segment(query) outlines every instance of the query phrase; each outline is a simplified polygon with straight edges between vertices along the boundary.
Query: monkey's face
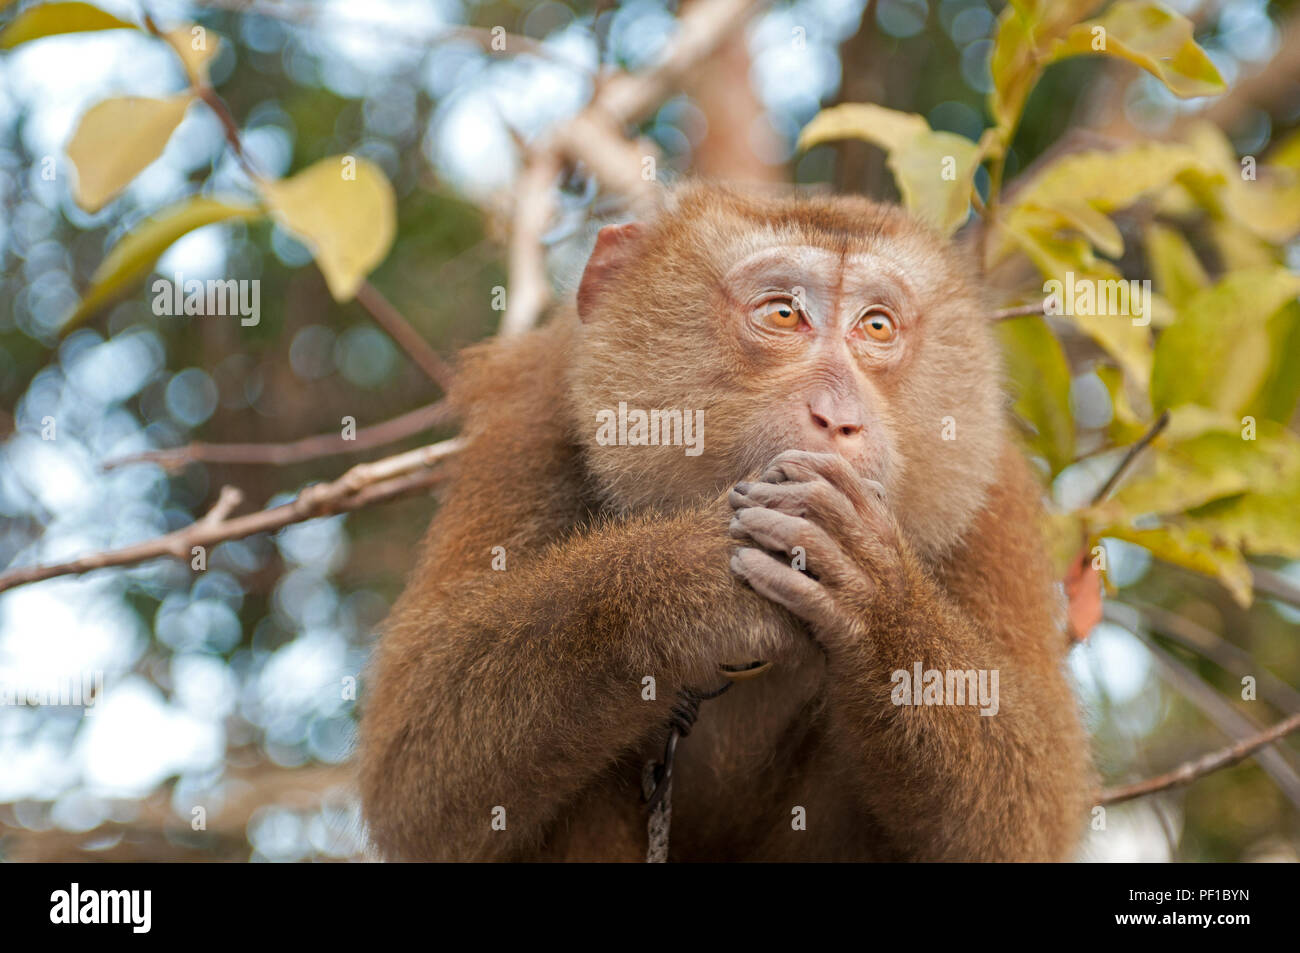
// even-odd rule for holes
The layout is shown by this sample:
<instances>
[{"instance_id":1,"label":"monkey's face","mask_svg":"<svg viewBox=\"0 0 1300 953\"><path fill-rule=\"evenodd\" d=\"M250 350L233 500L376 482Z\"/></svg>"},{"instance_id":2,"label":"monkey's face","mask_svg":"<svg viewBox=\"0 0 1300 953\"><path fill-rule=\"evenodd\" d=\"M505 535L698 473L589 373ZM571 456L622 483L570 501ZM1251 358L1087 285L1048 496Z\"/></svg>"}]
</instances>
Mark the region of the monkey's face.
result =
<instances>
[{"instance_id":1,"label":"monkey's face","mask_svg":"<svg viewBox=\"0 0 1300 953\"><path fill-rule=\"evenodd\" d=\"M895 209L854 198L754 200L696 186L677 195L675 206L647 225L615 226L602 230L578 295L582 325L572 383L578 437L604 497L619 508L665 507L710 496L757 471L784 449L841 453L863 476L883 483L897 518L918 546L935 554L956 542L983 500L1001 445L1002 415L997 358L972 274L953 250Z\"/></svg>"}]
</instances>

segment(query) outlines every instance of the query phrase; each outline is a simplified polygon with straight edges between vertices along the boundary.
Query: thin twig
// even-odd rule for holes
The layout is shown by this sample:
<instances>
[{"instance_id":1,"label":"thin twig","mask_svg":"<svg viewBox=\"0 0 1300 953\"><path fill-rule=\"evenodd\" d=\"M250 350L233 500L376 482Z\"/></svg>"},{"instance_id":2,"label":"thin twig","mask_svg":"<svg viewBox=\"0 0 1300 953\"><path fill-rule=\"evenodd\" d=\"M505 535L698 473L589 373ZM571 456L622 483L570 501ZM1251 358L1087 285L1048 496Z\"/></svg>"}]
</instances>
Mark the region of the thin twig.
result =
<instances>
[{"instance_id":1,"label":"thin twig","mask_svg":"<svg viewBox=\"0 0 1300 953\"><path fill-rule=\"evenodd\" d=\"M1171 418L1169 410L1165 410L1146 433L1137 441L1131 445L1107 481L1097 492L1091 500L1091 505L1096 506L1108 498L1111 493L1139 455L1150 445L1169 424Z\"/></svg>"},{"instance_id":2,"label":"thin twig","mask_svg":"<svg viewBox=\"0 0 1300 953\"><path fill-rule=\"evenodd\" d=\"M1300 729L1300 713L1296 713L1251 737L1242 739L1226 747L1185 763L1170 772L1133 784L1104 789L1097 800L1100 805L1114 804L1188 784L1206 775L1241 762L1259 750Z\"/></svg>"},{"instance_id":3,"label":"thin twig","mask_svg":"<svg viewBox=\"0 0 1300 953\"><path fill-rule=\"evenodd\" d=\"M1259 566L1251 566L1251 570L1253 586L1258 593L1300 608L1300 586L1275 571Z\"/></svg>"},{"instance_id":4,"label":"thin twig","mask_svg":"<svg viewBox=\"0 0 1300 953\"><path fill-rule=\"evenodd\" d=\"M517 199L508 247L507 272L509 276L506 305L499 332L507 336L522 333L534 325L550 298L551 292L546 272L545 253L542 240L555 207L553 188L562 166L559 156L551 149L542 149L528 156L516 186Z\"/></svg>"},{"instance_id":5,"label":"thin twig","mask_svg":"<svg viewBox=\"0 0 1300 953\"><path fill-rule=\"evenodd\" d=\"M407 355L416 366L445 392L450 388L452 374L448 365L419 334L401 313L368 281L363 281L356 294L356 300ZM266 178L244 148L238 123L228 105L211 87L204 83L194 91L219 119L229 148L247 175L256 183ZM146 15L145 20L148 29L158 37L165 39L164 35L151 18Z\"/></svg>"},{"instance_id":6,"label":"thin twig","mask_svg":"<svg viewBox=\"0 0 1300 953\"><path fill-rule=\"evenodd\" d=\"M503 335L519 334L533 327L551 297L541 240L546 231L555 208L554 183L568 162L581 162L607 189L623 194L637 212L647 210L653 202L653 183L641 177L642 162L650 146L628 142L623 130L648 116L698 66L720 48L765 0L698 0L682 11L675 36L655 65L636 73L616 72L601 80L590 103L575 116L560 124L525 153L523 172L514 188L516 199L510 243L507 306L500 330Z\"/></svg>"},{"instance_id":7,"label":"thin twig","mask_svg":"<svg viewBox=\"0 0 1300 953\"><path fill-rule=\"evenodd\" d=\"M445 401L439 401L383 422L357 430L354 438L346 439L339 433L334 432L312 436L285 443L243 443L217 444L194 442L181 447L146 451L110 460L102 464L102 469L109 470L136 463L156 463L171 473L193 462L228 464L269 465L284 466L335 455L358 452L396 442L446 422L451 418L451 411Z\"/></svg>"},{"instance_id":8,"label":"thin twig","mask_svg":"<svg viewBox=\"0 0 1300 953\"><path fill-rule=\"evenodd\" d=\"M1106 618L1124 627L1147 648L1162 677L1206 718L1227 737L1238 741L1253 737L1262 729L1258 723L1244 715L1230 704L1196 672L1153 640L1143 629L1141 617L1130 607L1114 602L1105 604L1104 613ZM1261 751L1258 757L1260 766L1292 804L1300 808L1300 772L1296 765L1296 754L1286 749Z\"/></svg>"},{"instance_id":9,"label":"thin twig","mask_svg":"<svg viewBox=\"0 0 1300 953\"><path fill-rule=\"evenodd\" d=\"M195 546L208 546L225 541L238 539L322 516L353 511L370 505L396 499L429 487L442 477L433 464L460 450L462 442L459 438L436 443L374 462L358 464L332 482L313 484L302 489L291 502L231 519L228 514L239 499L225 490L210 513L178 531L115 550L97 552L63 563L20 568L0 574L0 592L26 583L108 567L132 565L157 557L189 559Z\"/></svg>"},{"instance_id":10,"label":"thin twig","mask_svg":"<svg viewBox=\"0 0 1300 953\"><path fill-rule=\"evenodd\" d=\"M1238 676L1251 676L1256 677L1261 698L1283 711L1300 711L1300 692L1264 667L1248 652L1203 626L1176 613L1148 603L1128 598L1127 602L1140 614L1143 620L1153 631L1210 660L1226 671Z\"/></svg>"},{"instance_id":11,"label":"thin twig","mask_svg":"<svg viewBox=\"0 0 1300 953\"><path fill-rule=\"evenodd\" d=\"M991 311L988 316L991 321L999 321L1029 316L1038 316L1046 313L1042 301L1034 304L1017 306Z\"/></svg>"},{"instance_id":12,"label":"thin twig","mask_svg":"<svg viewBox=\"0 0 1300 953\"><path fill-rule=\"evenodd\" d=\"M415 330L395 306L367 280L362 282L356 293L356 301L369 313L372 318L399 346L418 367L446 393L450 390L453 376L450 366Z\"/></svg>"}]
</instances>

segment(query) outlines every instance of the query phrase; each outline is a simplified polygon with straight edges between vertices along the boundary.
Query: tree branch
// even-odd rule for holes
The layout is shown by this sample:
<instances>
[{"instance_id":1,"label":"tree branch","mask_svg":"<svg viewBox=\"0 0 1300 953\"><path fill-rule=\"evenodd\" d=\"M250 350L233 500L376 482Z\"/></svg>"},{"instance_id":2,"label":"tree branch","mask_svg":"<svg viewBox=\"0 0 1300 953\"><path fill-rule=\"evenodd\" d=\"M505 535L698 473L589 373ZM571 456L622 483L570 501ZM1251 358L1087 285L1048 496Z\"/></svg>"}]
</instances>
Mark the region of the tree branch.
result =
<instances>
[{"instance_id":1,"label":"tree branch","mask_svg":"<svg viewBox=\"0 0 1300 953\"><path fill-rule=\"evenodd\" d=\"M378 424L357 430L354 440L345 440L340 433L326 433L283 443L246 443L216 444L195 442L176 448L146 451L110 460L102 464L102 469L109 470L135 463L149 462L158 464L170 473L192 462L258 465L289 465L335 455L353 453L396 442L448 421L452 415L445 401L441 400Z\"/></svg>"},{"instance_id":2,"label":"tree branch","mask_svg":"<svg viewBox=\"0 0 1300 953\"><path fill-rule=\"evenodd\" d=\"M366 279L357 290L355 299L420 369L446 393L450 390L453 374L449 365L424 339L378 289Z\"/></svg>"},{"instance_id":3,"label":"tree branch","mask_svg":"<svg viewBox=\"0 0 1300 953\"><path fill-rule=\"evenodd\" d=\"M1028 316L1040 316L1044 314L1044 306L1042 302L1029 305L1023 305L1000 309L990 312L988 316L991 321L999 321Z\"/></svg>"},{"instance_id":4,"label":"tree branch","mask_svg":"<svg viewBox=\"0 0 1300 953\"><path fill-rule=\"evenodd\" d=\"M1145 434L1139 440L1132 444L1106 482L1096 493L1090 502L1095 507L1108 497L1139 455L1151 444L1168 425L1171 419L1169 410L1165 410Z\"/></svg>"},{"instance_id":5,"label":"tree branch","mask_svg":"<svg viewBox=\"0 0 1300 953\"><path fill-rule=\"evenodd\" d=\"M421 371L442 389L444 393L448 391L452 380L452 373L448 365L419 334L401 313L367 280L358 288L355 299ZM245 173L255 182L266 178L245 150L237 121L226 103L215 90L205 82L195 91L199 97L219 119L228 145ZM150 32L162 39L166 37L152 19L146 14L145 23Z\"/></svg>"},{"instance_id":6,"label":"tree branch","mask_svg":"<svg viewBox=\"0 0 1300 953\"><path fill-rule=\"evenodd\" d=\"M1229 704L1217 691L1184 663L1156 643L1143 630L1140 615L1129 606L1109 602L1104 609L1107 618L1123 626L1148 649L1163 678L1226 736L1239 742L1256 736L1261 729L1260 725ZM1296 755L1288 749L1262 751L1258 756L1260 766L1292 804L1300 807L1300 773L1295 766Z\"/></svg>"},{"instance_id":7,"label":"tree branch","mask_svg":"<svg viewBox=\"0 0 1300 953\"><path fill-rule=\"evenodd\" d=\"M641 164L647 148L628 142L622 130L646 117L697 67L729 40L764 0L698 0L681 13L677 32L658 63L636 74L616 73L601 81L591 102L575 116L559 125L526 154L523 171L515 188L516 199L510 240L508 305L499 330L504 335L519 334L533 327L551 297L541 239L554 211L553 183L568 162L580 161L609 189L625 195L638 211L651 205L653 185L641 177Z\"/></svg>"},{"instance_id":8,"label":"tree branch","mask_svg":"<svg viewBox=\"0 0 1300 953\"><path fill-rule=\"evenodd\" d=\"M1098 803L1102 805L1114 804L1188 784L1206 775L1241 762L1262 748L1300 729L1300 713L1296 713L1251 737L1242 739L1231 745L1188 762L1169 772L1137 783L1105 789L1099 794Z\"/></svg>"},{"instance_id":9,"label":"tree branch","mask_svg":"<svg viewBox=\"0 0 1300 953\"><path fill-rule=\"evenodd\" d=\"M217 503L208 514L181 530L115 550L97 552L63 563L14 569L0 575L0 592L23 584L107 567L133 565L156 557L190 558L193 547L210 545L277 529L314 518L357 510L367 506L397 499L431 486L441 478L434 464L459 450L463 442L459 438L436 443L374 462L358 464L333 481L306 486L289 503L231 519L229 513L239 501L238 490L224 488Z\"/></svg>"}]
</instances>

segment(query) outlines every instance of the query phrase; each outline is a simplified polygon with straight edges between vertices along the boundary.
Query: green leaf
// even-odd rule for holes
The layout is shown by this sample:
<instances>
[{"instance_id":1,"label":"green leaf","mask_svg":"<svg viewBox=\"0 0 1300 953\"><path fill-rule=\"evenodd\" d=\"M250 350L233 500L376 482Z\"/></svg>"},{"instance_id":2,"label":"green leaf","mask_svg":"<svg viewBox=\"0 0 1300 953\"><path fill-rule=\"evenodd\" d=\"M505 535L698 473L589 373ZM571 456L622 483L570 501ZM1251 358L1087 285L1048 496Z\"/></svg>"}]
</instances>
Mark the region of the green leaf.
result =
<instances>
[{"instance_id":1,"label":"green leaf","mask_svg":"<svg viewBox=\"0 0 1300 953\"><path fill-rule=\"evenodd\" d=\"M1151 387L1152 402L1156 411L1188 402L1235 414L1245 409L1268 381L1272 364L1269 318L1300 293L1300 277L1282 268L1241 270L1228 274L1221 282L1194 295L1180 310L1178 320L1163 331L1155 349Z\"/></svg>"},{"instance_id":2,"label":"green leaf","mask_svg":"<svg viewBox=\"0 0 1300 953\"><path fill-rule=\"evenodd\" d=\"M1253 410L1264 418L1281 423L1289 422L1295 414L1300 398L1300 305L1293 301L1276 312L1268 321L1268 335L1271 342L1270 352L1271 362L1267 378L1256 397L1248 406L1247 411Z\"/></svg>"},{"instance_id":3,"label":"green leaf","mask_svg":"<svg viewBox=\"0 0 1300 953\"><path fill-rule=\"evenodd\" d=\"M1176 95L1184 98L1214 95L1224 92L1226 85L1210 58L1194 41L1192 23L1186 18L1148 0L1118 0L1101 17L1072 27L1063 39L1053 44L1048 55L1049 63L1076 55L1097 53L1122 58L1139 66L1158 78Z\"/></svg>"},{"instance_id":4,"label":"green leaf","mask_svg":"<svg viewBox=\"0 0 1300 953\"><path fill-rule=\"evenodd\" d=\"M0 49L11 49L29 41L55 35L116 29L140 29L134 24L123 20L87 3L75 2L61 2L38 5L21 12L0 34Z\"/></svg>"},{"instance_id":5,"label":"green leaf","mask_svg":"<svg viewBox=\"0 0 1300 953\"><path fill-rule=\"evenodd\" d=\"M1015 5L1008 5L999 17L990 62L993 88L989 96L989 108L995 122L1003 150L1009 144L1029 94L1041 73L1033 45L1032 36L1033 19Z\"/></svg>"},{"instance_id":6,"label":"green leaf","mask_svg":"<svg viewBox=\"0 0 1300 953\"><path fill-rule=\"evenodd\" d=\"M1300 482L1300 439L1278 426L1259 421L1255 440L1244 439L1241 430L1213 430L1185 439L1165 442L1162 437L1145 452L1138 475L1128 478L1108 500L1089 509L1090 521L1098 525L1126 523L1147 515L1175 516L1215 500L1248 492L1274 493Z\"/></svg>"},{"instance_id":7,"label":"green leaf","mask_svg":"<svg viewBox=\"0 0 1300 953\"><path fill-rule=\"evenodd\" d=\"M823 142L847 138L863 139L887 151L887 163L897 182L905 206L920 218L948 236L968 218L974 175L980 161L980 146L954 133L932 131L923 117L868 104L844 104L823 110L801 131L799 147L805 149Z\"/></svg>"},{"instance_id":8,"label":"green leaf","mask_svg":"<svg viewBox=\"0 0 1300 953\"><path fill-rule=\"evenodd\" d=\"M1188 299L1208 285L1209 279L1196 254L1182 234L1173 229L1153 222L1145 231L1145 242L1147 257L1157 286L1165 297L1177 308L1186 303Z\"/></svg>"},{"instance_id":9,"label":"green leaf","mask_svg":"<svg viewBox=\"0 0 1300 953\"><path fill-rule=\"evenodd\" d=\"M1008 146L1029 95L1046 65L1044 53L1046 46L1063 35L1067 29L1101 5L1102 0L1013 0L1003 11L998 20L990 62L993 85L989 98L989 108L994 119L1000 146L998 154Z\"/></svg>"},{"instance_id":10,"label":"green leaf","mask_svg":"<svg viewBox=\"0 0 1300 953\"><path fill-rule=\"evenodd\" d=\"M1271 165L1293 169L1300 171L1300 129L1294 129L1282 137L1275 139L1270 148L1268 159Z\"/></svg>"},{"instance_id":11,"label":"green leaf","mask_svg":"<svg viewBox=\"0 0 1300 953\"><path fill-rule=\"evenodd\" d=\"M1128 526L1115 526L1107 528L1101 535L1136 544L1148 550L1158 559L1218 578L1242 607L1249 607L1253 597L1252 579L1249 566L1242 555L1237 549L1200 527L1171 525L1162 527L1141 529Z\"/></svg>"},{"instance_id":12,"label":"green leaf","mask_svg":"<svg viewBox=\"0 0 1300 953\"><path fill-rule=\"evenodd\" d=\"M386 257L396 232L396 200L391 186L381 170L371 161L350 156L335 156L321 160L287 180L260 183L266 204L275 218L304 241L312 251L335 300L342 302L350 300L367 276Z\"/></svg>"},{"instance_id":13,"label":"green leaf","mask_svg":"<svg viewBox=\"0 0 1300 953\"><path fill-rule=\"evenodd\" d=\"M1119 272L1107 263L1096 259L1088 242L1082 238L1058 238L1043 230L1020 228L1021 216L1005 225L1005 233L1017 242L1046 279L1067 283L1067 275L1073 274L1073 283L1091 282L1097 287L1107 287L1100 283L1120 280ZM1091 337L1113 357L1140 388L1145 391L1151 376L1151 336L1148 328L1142 324L1134 324L1131 316L1107 314L1066 314L1062 319L1070 321Z\"/></svg>"},{"instance_id":14,"label":"green leaf","mask_svg":"<svg viewBox=\"0 0 1300 953\"><path fill-rule=\"evenodd\" d=\"M115 97L96 104L83 115L67 147L67 154L77 171L74 198L80 206L90 212L98 211L128 185L132 179L161 155L171 134L180 123L194 97L188 93L164 99L133 97Z\"/></svg>"},{"instance_id":15,"label":"green leaf","mask_svg":"<svg viewBox=\"0 0 1300 953\"><path fill-rule=\"evenodd\" d=\"M1281 556L1300 560L1300 481L1295 486L1268 493L1250 493L1229 499L1216 501L1196 510L1187 520L1188 525L1197 527L1252 554Z\"/></svg>"},{"instance_id":16,"label":"green leaf","mask_svg":"<svg viewBox=\"0 0 1300 953\"><path fill-rule=\"evenodd\" d=\"M1112 418L1107 431L1111 443L1117 446L1129 445L1139 439L1149 428L1149 422L1145 422L1133 407L1132 395L1129 387L1130 379L1117 367L1103 365L1094 368L1094 372L1105 386L1110 397L1112 410Z\"/></svg>"},{"instance_id":17,"label":"green leaf","mask_svg":"<svg viewBox=\"0 0 1300 953\"><path fill-rule=\"evenodd\" d=\"M1047 210L1076 209L1084 202L1096 211L1107 213L1128 207L1141 198L1168 186L1191 169L1210 176L1222 176L1221 172L1209 164L1190 146L1180 144L1144 143L1108 151L1094 150L1068 155L1056 160L1018 191L1015 202L1008 210L1008 216L1029 208Z\"/></svg>"},{"instance_id":18,"label":"green leaf","mask_svg":"<svg viewBox=\"0 0 1300 953\"><path fill-rule=\"evenodd\" d=\"M111 250L93 274L90 284L82 300L61 326L60 333L65 334L77 327L108 303L115 300L137 281L146 276L166 249L182 236L200 227L223 221L252 219L264 213L261 209L253 205L225 202L205 197L193 197L176 204L139 224L122 238Z\"/></svg>"},{"instance_id":19,"label":"green leaf","mask_svg":"<svg viewBox=\"0 0 1300 953\"><path fill-rule=\"evenodd\" d=\"M1029 441L1031 448L1048 460L1053 476L1072 462L1074 457L1074 429L1069 400L1070 384L1069 366L1059 342L1042 317L1028 316L998 322L996 330L1001 343L1004 362L1016 401L1014 412L1035 429L1036 435Z\"/></svg>"}]
</instances>

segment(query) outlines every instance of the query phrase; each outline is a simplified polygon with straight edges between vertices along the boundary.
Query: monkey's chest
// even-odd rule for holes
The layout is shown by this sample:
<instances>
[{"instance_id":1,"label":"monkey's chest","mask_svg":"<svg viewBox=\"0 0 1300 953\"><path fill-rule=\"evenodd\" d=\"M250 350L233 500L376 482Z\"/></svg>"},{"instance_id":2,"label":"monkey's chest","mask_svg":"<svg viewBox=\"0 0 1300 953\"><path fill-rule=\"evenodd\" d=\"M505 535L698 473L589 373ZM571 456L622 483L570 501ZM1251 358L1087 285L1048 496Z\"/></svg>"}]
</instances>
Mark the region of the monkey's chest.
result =
<instances>
[{"instance_id":1,"label":"monkey's chest","mask_svg":"<svg viewBox=\"0 0 1300 953\"><path fill-rule=\"evenodd\" d=\"M812 806L823 822L832 814L839 818L847 809L825 763L819 716L824 676L821 654L814 651L794 664L778 665L761 678L739 683L722 696L702 704L696 726L678 745L673 785L670 860L722 861L795 858L808 854L815 856L827 848L816 835L798 840L788 836L799 832L798 817Z\"/></svg>"}]
</instances>

